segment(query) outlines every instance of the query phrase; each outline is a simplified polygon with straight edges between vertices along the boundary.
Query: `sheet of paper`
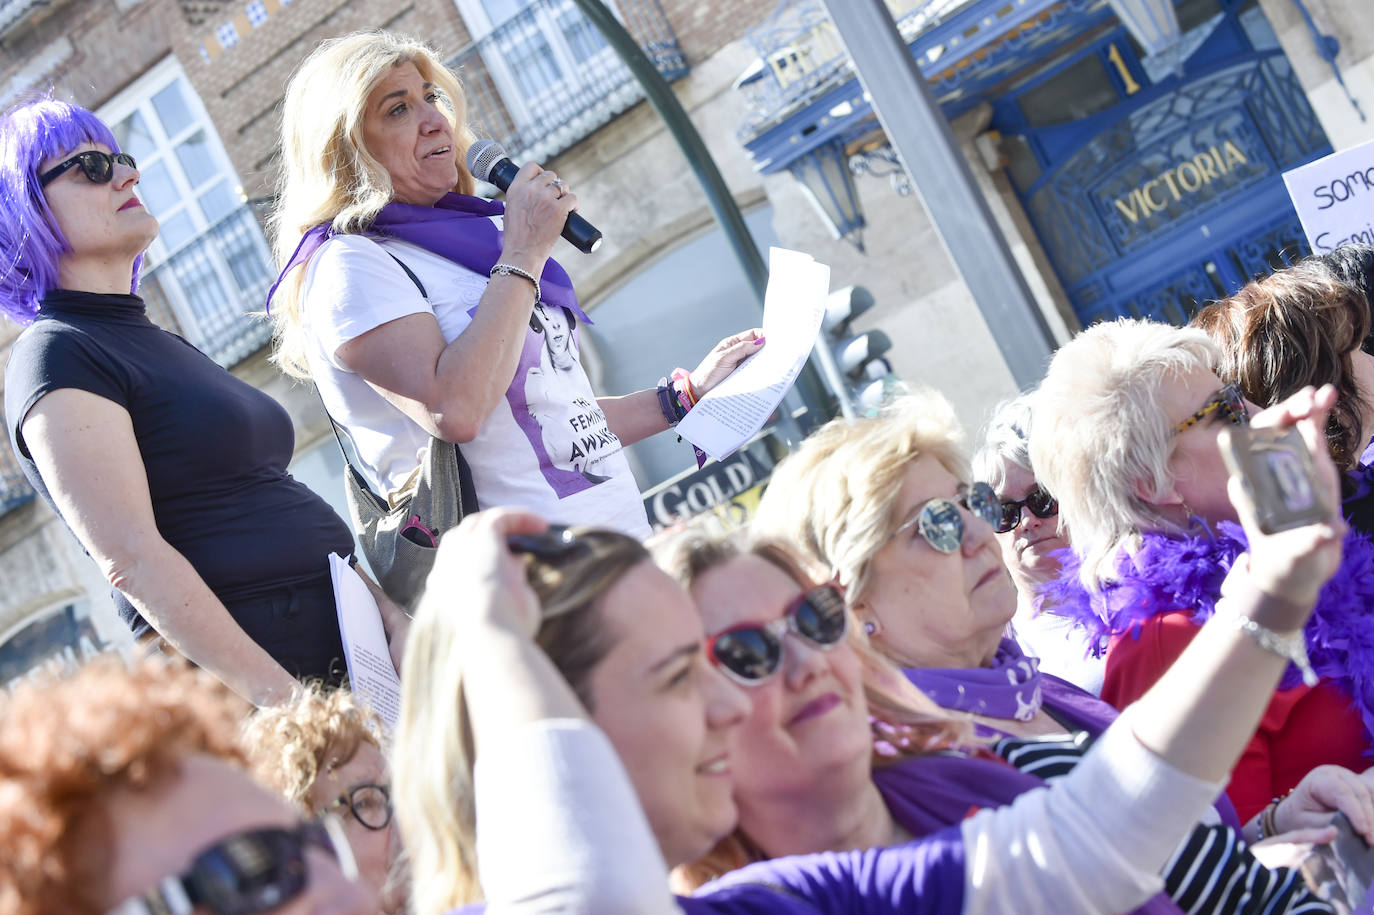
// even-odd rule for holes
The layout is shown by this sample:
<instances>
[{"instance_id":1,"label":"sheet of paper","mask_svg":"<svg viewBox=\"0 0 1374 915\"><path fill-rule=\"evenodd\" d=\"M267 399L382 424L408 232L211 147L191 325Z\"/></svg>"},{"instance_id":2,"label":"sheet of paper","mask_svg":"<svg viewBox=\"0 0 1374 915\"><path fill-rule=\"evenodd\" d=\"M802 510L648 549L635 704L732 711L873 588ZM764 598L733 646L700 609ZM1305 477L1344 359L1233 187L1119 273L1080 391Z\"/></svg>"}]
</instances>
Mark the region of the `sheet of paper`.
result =
<instances>
[{"instance_id":1,"label":"sheet of paper","mask_svg":"<svg viewBox=\"0 0 1374 915\"><path fill-rule=\"evenodd\" d=\"M401 688L399 677L391 660L379 608L363 579L338 554L330 554L330 563L340 630L351 687L358 700L378 715L388 735L392 734L399 720Z\"/></svg>"},{"instance_id":2,"label":"sheet of paper","mask_svg":"<svg viewBox=\"0 0 1374 915\"><path fill-rule=\"evenodd\" d=\"M766 344L702 399L675 428L679 435L719 461L756 436L793 384L814 345L822 323L829 286L830 268L801 252L772 247L769 260L770 269L762 327Z\"/></svg>"},{"instance_id":3,"label":"sheet of paper","mask_svg":"<svg viewBox=\"0 0 1374 915\"><path fill-rule=\"evenodd\" d=\"M1315 254L1327 253L1346 243L1374 244L1374 140L1340 151L1283 173L1283 178L1308 240Z\"/></svg>"}]
</instances>

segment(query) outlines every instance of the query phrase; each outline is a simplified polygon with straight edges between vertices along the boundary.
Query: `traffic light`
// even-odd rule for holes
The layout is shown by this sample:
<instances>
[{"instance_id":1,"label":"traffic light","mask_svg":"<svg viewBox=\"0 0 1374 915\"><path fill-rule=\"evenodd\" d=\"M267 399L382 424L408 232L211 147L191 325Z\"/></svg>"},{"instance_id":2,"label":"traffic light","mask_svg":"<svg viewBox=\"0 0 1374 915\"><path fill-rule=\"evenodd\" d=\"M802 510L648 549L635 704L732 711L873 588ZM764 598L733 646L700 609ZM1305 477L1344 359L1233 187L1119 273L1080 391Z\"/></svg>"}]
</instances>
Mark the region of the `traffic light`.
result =
<instances>
[{"instance_id":1,"label":"traffic light","mask_svg":"<svg viewBox=\"0 0 1374 915\"><path fill-rule=\"evenodd\" d=\"M823 338L815 349L823 374L838 400L841 413L846 416L871 415L881 407L888 389L895 380L890 363L884 356L891 348L891 341L882 330L873 330L850 335L853 319L870 309L874 303L873 295L863 286L849 286L831 293L827 300L825 316L822 323Z\"/></svg>"}]
</instances>

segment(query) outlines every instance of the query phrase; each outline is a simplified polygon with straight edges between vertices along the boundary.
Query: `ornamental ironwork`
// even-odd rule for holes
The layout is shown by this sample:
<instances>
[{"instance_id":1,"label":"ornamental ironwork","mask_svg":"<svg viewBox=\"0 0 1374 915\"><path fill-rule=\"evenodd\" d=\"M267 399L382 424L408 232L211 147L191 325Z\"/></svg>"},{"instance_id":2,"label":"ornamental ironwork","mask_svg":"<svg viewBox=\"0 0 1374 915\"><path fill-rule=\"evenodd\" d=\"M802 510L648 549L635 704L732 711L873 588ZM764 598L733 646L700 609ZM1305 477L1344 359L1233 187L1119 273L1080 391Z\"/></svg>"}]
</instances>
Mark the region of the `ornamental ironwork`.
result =
<instances>
[{"instance_id":1,"label":"ornamental ironwork","mask_svg":"<svg viewBox=\"0 0 1374 915\"><path fill-rule=\"evenodd\" d=\"M644 98L641 85L591 22L569 0L536 0L446 61L462 78L469 122L482 134L498 141L516 161L543 161L581 140ZM676 80L688 72L687 64L658 0L617 0L616 8L625 27L666 80Z\"/></svg>"}]
</instances>

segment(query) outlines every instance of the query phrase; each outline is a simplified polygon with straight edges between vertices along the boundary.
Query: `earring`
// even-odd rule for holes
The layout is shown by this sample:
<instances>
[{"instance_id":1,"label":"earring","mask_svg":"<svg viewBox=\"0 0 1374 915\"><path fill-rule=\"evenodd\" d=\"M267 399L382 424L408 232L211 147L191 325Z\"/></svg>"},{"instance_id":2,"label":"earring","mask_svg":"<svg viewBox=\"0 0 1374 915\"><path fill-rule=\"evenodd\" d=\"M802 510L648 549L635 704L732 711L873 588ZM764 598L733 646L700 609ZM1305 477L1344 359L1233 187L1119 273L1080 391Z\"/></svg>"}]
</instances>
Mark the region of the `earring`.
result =
<instances>
[{"instance_id":1,"label":"earring","mask_svg":"<svg viewBox=\"0 0 1374 915\"><path fill-rule=\"evenodd\" d=\"M1209 523L1200 516L1193 512L1186 502L1180 502L1181 506L1188 518L1188 534L1199 537L1203 536L1215 543L1216 537Z\"/></svg>"},{"instance_id":2,"label":"earring","mask_svg":"<svg viewBox=\"0 0 1374 915\"><path fill-rule=\"evenodd\" d=\"M872 621L864 623L864 631L869 636L876 634L877 628L875 624Z\"/></svg>"}]
</instances>

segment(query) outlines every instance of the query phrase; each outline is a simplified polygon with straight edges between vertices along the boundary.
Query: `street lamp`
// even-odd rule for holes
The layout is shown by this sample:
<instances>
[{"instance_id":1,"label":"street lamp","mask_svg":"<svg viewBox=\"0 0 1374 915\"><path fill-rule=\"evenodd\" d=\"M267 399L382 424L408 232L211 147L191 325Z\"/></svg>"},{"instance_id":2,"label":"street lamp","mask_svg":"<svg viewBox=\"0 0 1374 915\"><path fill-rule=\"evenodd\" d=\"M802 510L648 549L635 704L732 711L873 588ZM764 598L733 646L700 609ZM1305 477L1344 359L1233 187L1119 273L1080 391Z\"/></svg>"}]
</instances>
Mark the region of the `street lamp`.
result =
<instances>
[{"instance_id":1,"label":"street lamp","mask_svg":"<svg viewBox=\"0 0 1374 915\"><path fill-rule=\"evenodd\" d=\"M1174 6L1174 0L1109 0L1109 5L1149 56L1159 54L1175 46L1180 39L1180 28Z\"/></svg>"},{"instance_id":2,"label":"street lamp","mask_svg":"<svg viewBox=\"0 0 1374 915\"><path fill-rule=\"evenodd\" d=\"M838 138L816 148L791 163L789 169L802 185L815 206L820 210L835 238L845 238L861 252L865 250L859 231L865 226L844 144Z\"/></svg>"}]
</instances>

